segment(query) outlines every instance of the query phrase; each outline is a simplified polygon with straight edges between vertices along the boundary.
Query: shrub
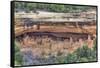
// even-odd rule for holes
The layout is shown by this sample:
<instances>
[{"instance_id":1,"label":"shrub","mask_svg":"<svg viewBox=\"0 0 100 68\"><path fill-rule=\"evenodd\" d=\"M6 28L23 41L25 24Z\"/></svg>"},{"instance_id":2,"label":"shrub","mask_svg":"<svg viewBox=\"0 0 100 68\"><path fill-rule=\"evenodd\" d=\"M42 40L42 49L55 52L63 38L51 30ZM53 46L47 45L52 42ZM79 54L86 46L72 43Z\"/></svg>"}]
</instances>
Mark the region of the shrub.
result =
<instances>
[{"instance_id":1,"label":"shrub","mask_svg":"<svg viewBox=\"0 0 100 68\"><path fill-rule=\"evenodd\" d=\"M70 54L69 53L65 59L65 63L71 63L76 62L78 58L76 54L74 53Z\"/></svg>"},{"instance_id":2,"label":"shrub","mask_svg":"<svg viewBox=\"0 0 100 68\"><path fill-rule=\"evenodd\" d=\"M21 54L19 46L17 42L15 42L15 65L22 65L22 54Z\"/></svg>"},{"instance_id":3,"label":"shrub","mask_svg":"<svg viewBox=\"0 0 100 68\"><path fill-rule=\"evenodd\" d=\"M83 62L96 61L97 59L96 51L97 50L88 48L87 44L86 46L84 46L80 48L79 48L74 52L70 54L67 55L64 59L65 59L64 63L68 63L79 62Z\"/></svg>"}]
</instances>

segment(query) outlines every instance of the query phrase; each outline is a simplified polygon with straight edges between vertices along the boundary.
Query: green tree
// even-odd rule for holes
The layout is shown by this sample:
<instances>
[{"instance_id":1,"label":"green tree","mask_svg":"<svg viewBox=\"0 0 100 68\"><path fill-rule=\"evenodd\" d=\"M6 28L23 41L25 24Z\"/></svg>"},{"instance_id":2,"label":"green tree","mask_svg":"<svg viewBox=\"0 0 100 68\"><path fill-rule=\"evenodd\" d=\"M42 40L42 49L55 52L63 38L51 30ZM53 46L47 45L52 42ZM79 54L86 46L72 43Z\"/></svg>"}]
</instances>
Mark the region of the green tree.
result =
<instances>
[{"instance_id":1,"label":"green tree","mask_svg":"<svg viewBox=\"0 0 100 68\"><path fill-rule=\"evenodd\" d=\"M22 54L21 54L19 45L16 41L15 44L15 65L22 65Z\"/></svg>"},{"instance_id":2,"label":"green tree","mask_svg":"<svg viewBox=\"0 0 100 68\"><path fill-rule=\"evenodd\" d=\"M70 63L77 62L78 58L76 54L74 53L70 54L69 53L65 59L65 63Z\"/></svg>"}]
</instances>

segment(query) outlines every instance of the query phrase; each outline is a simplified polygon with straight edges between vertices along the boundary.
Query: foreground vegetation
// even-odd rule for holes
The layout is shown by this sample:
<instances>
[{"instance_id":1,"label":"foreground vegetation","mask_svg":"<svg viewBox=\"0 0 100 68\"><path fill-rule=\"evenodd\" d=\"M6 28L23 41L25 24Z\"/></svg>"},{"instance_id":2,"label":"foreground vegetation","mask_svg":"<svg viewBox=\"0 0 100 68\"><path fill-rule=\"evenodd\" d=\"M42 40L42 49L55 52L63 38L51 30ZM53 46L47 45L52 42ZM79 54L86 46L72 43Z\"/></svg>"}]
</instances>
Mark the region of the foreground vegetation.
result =
<instances>
[{"instance_id":1,"label":"foreground vegetation","mask_svg":"<svg viewBox=\"0 0 100 68\"><path fill-rule=\"evenodd\" d=\"M83 46L82 48L78 48L74 53L70 54L67 54L69 55L65 58L64 62L67 63L80 62L85 62L96 61L97 57L96 54L96 50L88 48L87 46Z\"/></svg>"},{"instance_id":2,"label":"foreground vegetation","mask_svg":"<svg viewBox=\"0 0 100 68\"><path fill-rule=\"evenodd\" d=\"M48 56L50 57L45 58L47 57L41 57L43 56L39 57L32 56L32 53L31 52L27 52L27 54L25 53L24 55L20 50L20 48L18 43L16 41L15 44L15 65L37 65L46 64L50 64L65 63L71 63L76 62L74 63L79 62L86 62L97 61L97 53L96 49L97 51L96 39L94 42L94 47L93 48L89 48L87 47L89 46L85 45L82 47L77 49L72 53L67 54L69 55L63 56L62 55L60 52L56 55L58 56L50 55ZM26 54L27 58L31 60L31 62L26 60L27 59L23 59L23 58Z\"/></svg>"},{"instance_id":3,"label":"foreground vegetation","mask_svg":"<svg viewBox=\"0 0 100 68\"><path fill-rule=\"evenodd\" d=\"M22 58L23 58L21 53L20 50L20 46L15 40L15 58L14 56L15 60L14 63L15 61L15 65L22 65L22 61L23 63Z\"/></svg>"}]
</instances>

